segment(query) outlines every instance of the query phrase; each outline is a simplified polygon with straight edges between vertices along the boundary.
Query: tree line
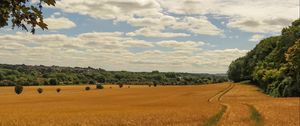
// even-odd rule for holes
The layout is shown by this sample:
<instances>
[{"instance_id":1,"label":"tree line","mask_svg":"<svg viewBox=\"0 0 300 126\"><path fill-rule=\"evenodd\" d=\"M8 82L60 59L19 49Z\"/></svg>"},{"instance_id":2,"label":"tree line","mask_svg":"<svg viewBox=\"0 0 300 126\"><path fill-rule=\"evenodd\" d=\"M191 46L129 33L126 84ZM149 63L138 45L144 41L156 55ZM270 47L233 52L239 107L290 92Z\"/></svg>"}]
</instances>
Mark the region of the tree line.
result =
<instances>
[{"instance_id":1,"label":"tree line","mask_svg":"<svg viewBox=\"0 0 300 126\"><path fill-rule=\"evenodd\" d=\"M228 78L236 82L242 81L249 80L254 84L258 85L263 91L272 96L279 97L296 96L300 96L300 18L292 23L292 25L282 29L281 34L282 35L270 37L263 40L252 50L248 52L246 56L238 58L230 64L228 72Z\"/></svg>"},{"instance_id":2,"label":"tree line","mask_svg":"<svg viewBox=\"0 0 300 126\"><path fill-rule=\"evenodd\" d=\"M107 71L101 68L97 69L89 67L85 68L77 67L69 67L49 66L45 66L41 65L37 66L25 65L18 65L0 64L0 86L5 86L22 85L26 86L41 85L65 85L88 84L106 83L115 84L136 84L175 85L205 84L212 83L216 83L223 82L227 81L227 76L224 74L200 74L186 73L164 72L155 71L149 72L139 72L117 71Z\"/></svg>"}]
</instances>

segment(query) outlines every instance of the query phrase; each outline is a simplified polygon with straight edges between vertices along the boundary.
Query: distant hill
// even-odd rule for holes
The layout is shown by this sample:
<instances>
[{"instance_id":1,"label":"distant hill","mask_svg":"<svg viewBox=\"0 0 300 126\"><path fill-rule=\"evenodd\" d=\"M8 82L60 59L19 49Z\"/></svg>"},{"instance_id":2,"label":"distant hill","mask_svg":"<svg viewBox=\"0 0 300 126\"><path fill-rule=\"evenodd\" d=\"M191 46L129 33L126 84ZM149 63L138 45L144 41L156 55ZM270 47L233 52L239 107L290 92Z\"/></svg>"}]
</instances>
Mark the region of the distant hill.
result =
<instances>
[{"instance_id":1,"label":"distant hill","mask_svg":"<svg viewBox=\"0 0 300 126\"><path fill-rule=\"evenodd\" d=\"M139 72L117 71L107 71L101 68L97 69L89 67L85 68L79 67L71 67L49 66L45 66L41 65L37 66L27 65L18 65L0 64L0 86L25 85L61 85L84 84L106 83L117 84L151 84L174 85L202 84L215 83L227 81L227 76L219 74L216 75L212 74L205 74L185 73L163 72L156 71L148 72Z\"/></svg>"},{"instance_id":2,"label":"distant hill","mask_svg":"<svg viewBox=\"0 0 300 126\"><path fill-rule=\"evenodd\" d=\"M286 28L282 29L281 35L267 38L263 40L252 50L248 52L246 56L239 58L232 62L229 67L228 74L228 78L236 82L248 80L257 85L265 92L270 95L277 97L286 96L300 96L300 32L300 18L292 23L292 25Z\"/></svg>"}]
</instances>

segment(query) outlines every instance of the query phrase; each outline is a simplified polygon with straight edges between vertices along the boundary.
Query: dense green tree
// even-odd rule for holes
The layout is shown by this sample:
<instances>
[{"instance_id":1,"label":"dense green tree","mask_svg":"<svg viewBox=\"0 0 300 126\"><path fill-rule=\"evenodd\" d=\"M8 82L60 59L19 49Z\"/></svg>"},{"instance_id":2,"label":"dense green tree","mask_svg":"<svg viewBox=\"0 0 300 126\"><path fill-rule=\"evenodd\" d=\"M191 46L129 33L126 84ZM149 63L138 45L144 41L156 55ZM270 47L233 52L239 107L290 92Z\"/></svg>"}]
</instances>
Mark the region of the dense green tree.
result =
<instances>
[{"instance_id":1,"label":"dense green tree","mask_svg":"<svg viewBox=\"0 0 300 126\"><path fill-rule=\"evenodd\" d=\"M97 75L95 78L98 83L105 83L106 80L104 76L102 75Z\"/></svg>"},{"instance_id":2,"label":"dense green tree","mask_svg":"<svg viewBox=\"0 0 300 126\"><path fill-rule=\"evenodd\" d=\"M37 91L40 95L43 91L43 89L42 88L38 88Z\"/></svg>"},{"instance_id":3,"label":"dense green tree","mask_svg":"<svg viewBox=\"0 0 300 126\"><path fill-rule=\"evenodd\" d=\"M35 27L38 26L42 29L48 29L46 23L44 23L43 18L42 7L43 3L47 3L46 4L51 6L55 6L55 0L41 0L37 3L33 3L29 0L1 0L0 3L0 28L8 25L11 23L13 29L15 26L20 27L24 30L28 31L28 26L32 27L31 28L30 32L35 33Z\"/></svg>"},{"instance_id":4,"label":"dense green tree","mask_svg":"<svg viewBox=\"0 0 300 126\"><path fill-rule=\"evenodd\" d=\"M56 91L58 94L61 90L61 88L57 88Z\"/></svg>"},{"instance_id":5,"label":"dense green tree","mask_svg":"<svg viewBox=\"0 0 300 126\"><path fill-rule=\"evenodd\" d=\"M0 86L19 84L26 85L43 85L72 84L88 84L89 82L96 83L94 82L102 83L106 82L116 84L151 84L155 83L158 85L162 84L167 85L175 84L177 85L196 84L213 83L220 82L219 80L223 80L222 82L226 81L227 77L223 75L201 74L180 73L168 72L137 72L115 71L106 71L102 69L87 68L73 67L75 68L69 67L47 66L27 66L23 64L21 65L14 65L0 64L0 76L1 74Z\"/></svg>"},{"instance_id":6,"label":"dense green tree","mask_svg":"<svg viewBox=\"0 0 300 126\"><path fill-rule=\"evenodd\" d=\"M53 85L57 85L58 83L57 79L51 78L49 81L50 84Z\"/></svg>"},{"instance_id":7,"label":"dense green tree","mask_svg":"<svg viewBox=\"0 0 300 126\"><path fill-rule=\"evenodd\" d=\"M283 96L300 96L300 84L299 80L300 72L299 66L300 62L300 18L292 23L292 25L288 27L283 29L280 36L271 37L263 40L252 50L245 56L238 59L232 62L229 67L228 74L228 78L236 82L241 81L248 80L252 81L252 83L257 85L270 95L278 97Z\"/></svg>"},{"instance_id":8,"label":"dense green tree","mask_svg":"<svg viewBox=\"0 0 300 126\"><path fill-rule=\"evenodd\" d=\"M21 94L23 90L23 86L21 85L15 85L15 93L19 95L20 94Z\"/></svg>"},{"instance_id":9,"label":"dense green tree","mask_svg":"<svg viewBox=\"0 0 300 126\"><path fill-rule=\"evenodd\" d=\"M103 89L105 87L101 84L97 84L96 87L96 89Z\"/></svg>"},{"instance_id":10,"label":"dense green tree","mask_svg":"<svg viewBox=\"0 0 300 126\"><path fill-rule=\"evenodd\" d=\"M300 74L299 76L300 70L300 39L296 42L295 43L295 44L289 48L286 54L286 58L287 62L291 65L292 69L294 69L297 74L297 82L299 82L299 79L298 81Z\"/></svg>"},{"instance_id":11,"label":"dense green tree","mask_svg":"<svg viewBox=\"0 0 300 126\"><path fill-rule=\"evenodd\" d=\"M244 58L240 58L234 61L230 64L229 69L227 73L228 74L228 78L234 81L234 82L238 82L244 79L242 78L244 67L243 69L244 65Z\"/></svg>"},{"instance_id":12,"label":"dense green tree","mask_svg":"<svg viewBox=\"0 0 300 126\"><path fill-rule=\"evenodd\" d=\"M296 89L295 94L296 92L299 96L300 94L300 39L298 39L293 46L291 46L288 50L286 54L286 59L289 64L290 65L292 70L295 74L292 75L295 75L296 84L295 87L295 91ZM300 22L299 20L298 24Z\"/></svg>"}]
</instances>

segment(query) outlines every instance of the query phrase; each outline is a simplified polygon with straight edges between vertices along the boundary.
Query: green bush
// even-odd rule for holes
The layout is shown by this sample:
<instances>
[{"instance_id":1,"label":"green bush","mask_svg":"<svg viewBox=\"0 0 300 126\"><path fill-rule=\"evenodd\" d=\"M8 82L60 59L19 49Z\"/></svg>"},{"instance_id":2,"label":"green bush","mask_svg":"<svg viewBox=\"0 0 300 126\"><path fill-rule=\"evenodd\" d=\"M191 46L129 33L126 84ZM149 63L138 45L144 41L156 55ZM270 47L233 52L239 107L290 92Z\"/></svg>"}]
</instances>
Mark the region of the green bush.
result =
<instances>
[{"instance_id":1,"label":"green bush","mask_svg":"<svg viewBox=\"0 0 300 126\"><path fill-rule=\"evenodd\" d=\"M59 88L57 88L56 91L58 93L62 90Z\"/></svg>"},{"instance_id":2,"label":"green bush","mask_svg":"<svg viewBox=\"0 0 300 126\"><path fill-rule=\"evenodd\" d=\"M42 88L38 88L37 91L40 95L43 91L43 89Z\"/></svg>"},{"instance_id":3,"label":"green bush","mask_svg":"<svg viewBox=\"0 0 300 126\"><path fill-rule=\"evenodd\" d=\"M96 84L96 89L103 89L105 87L101 84Z\"/></svg>"},{"instance_id":4,"label":"green bush","mask_svg":"<svg viewBox=\"0 0 300 126\"><path fill-rule=\"evenodd\" d=\"M53 78L49 80L50 85L57 85L58 83L57 79L55 79Z\"/></svg>"},{"instance_id":5,"label":"green bush","mask_svg":"<svg viewBox=\"0 0 300 126\"><path fill-rule=\"evenodd\" d=\"M44 85L49 85L49 82L46 80L44 80Z\"/></svg>"},{"instance_id":6,"label":"green bush","mask_svg":"<svg viewBox=\"0 0 300 126\"><path fill-rule=\"evenodd\" d=\"M85 88L86 91L90 90L90 87L88 86L86 87Z\"/></svg>"},{"instance_id":7,"label":"green bush","mask_svg":"<svg viewBox=\"0 0 300 126\"><path fill-rule=\"evenodd\" d=\"M15 85L15 93L19 95L20 94L21 94L23 90L23 86L21 85Z\"/></svg>"},{"instance_id":8,"label":"green bush","mask_svg":"<svg viewBox=\"0 0 300 126\"><path fill-rule=\"evenodd\" d=\"M95 84L95 81L89 81L89 84Z\"/></svg>"}]
</instances>

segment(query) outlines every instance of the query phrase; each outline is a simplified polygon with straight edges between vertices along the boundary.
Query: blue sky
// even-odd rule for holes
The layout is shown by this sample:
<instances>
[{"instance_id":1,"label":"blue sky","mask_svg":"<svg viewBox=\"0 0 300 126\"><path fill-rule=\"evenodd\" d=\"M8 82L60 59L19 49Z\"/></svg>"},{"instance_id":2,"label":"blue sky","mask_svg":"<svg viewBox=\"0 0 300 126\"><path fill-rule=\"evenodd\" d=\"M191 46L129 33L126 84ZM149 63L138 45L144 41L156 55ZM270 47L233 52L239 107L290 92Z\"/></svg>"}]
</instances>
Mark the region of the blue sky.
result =
<instances>
[{"instance_id":1,"label":"blue sky","mask_svg":"<svg viewBox=\"0 0 300 126\"><path fill-rule=\"evenodd\" d=\"M266 0L262 1L256 0L212 0L208 1L204 0L130 0L126 1L122 0L91 0L87 1L79 0L59 0L55 7L44 7L44 13L45 21L49 26L49 30L43 31L39 29L34 36L19 29L10 30L10 26L0 29L0 51L1 63L19 64L75 66L87 67L88 66L110 70L147 71L157 70L162 71L182 72L205 73L224 73L232 60L244 55L256 45L260 40L269 36L280 34L281 29L288 26L291 22L299 17L299 4L297 0Z\"/></svg>"}]
</instances>

